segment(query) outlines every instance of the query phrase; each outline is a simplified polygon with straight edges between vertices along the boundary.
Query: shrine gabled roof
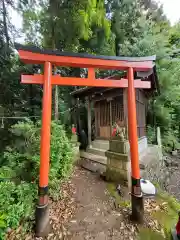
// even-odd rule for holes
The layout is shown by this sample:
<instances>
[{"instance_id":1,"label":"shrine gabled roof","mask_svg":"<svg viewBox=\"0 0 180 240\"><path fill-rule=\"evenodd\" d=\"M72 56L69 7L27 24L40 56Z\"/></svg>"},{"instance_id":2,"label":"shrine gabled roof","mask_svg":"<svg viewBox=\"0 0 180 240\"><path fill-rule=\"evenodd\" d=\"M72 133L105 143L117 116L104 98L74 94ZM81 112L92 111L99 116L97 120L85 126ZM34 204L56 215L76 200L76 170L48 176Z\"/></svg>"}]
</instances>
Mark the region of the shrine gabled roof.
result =
<instances>
[{"instance_id":1,"label":"shrine gabled roof","mask_svg":"<svg viewBox=\"0 0 180 240\"><path fill-rule=\"evenodd\" d=\"M134 62L138 62L155 61L156 59L156 55L144 57L134 57L116 56L109 56L99 55L95 55L84 53L72 53L56 50L45 49L34 46L24 45L18 44L20 43L15 43L15 48L18 50L22 50L31 52L36 53L51 55L60 56L74 57L87 58L95 59L114 60L121 61Z\"/></svg>"}]
</instances>

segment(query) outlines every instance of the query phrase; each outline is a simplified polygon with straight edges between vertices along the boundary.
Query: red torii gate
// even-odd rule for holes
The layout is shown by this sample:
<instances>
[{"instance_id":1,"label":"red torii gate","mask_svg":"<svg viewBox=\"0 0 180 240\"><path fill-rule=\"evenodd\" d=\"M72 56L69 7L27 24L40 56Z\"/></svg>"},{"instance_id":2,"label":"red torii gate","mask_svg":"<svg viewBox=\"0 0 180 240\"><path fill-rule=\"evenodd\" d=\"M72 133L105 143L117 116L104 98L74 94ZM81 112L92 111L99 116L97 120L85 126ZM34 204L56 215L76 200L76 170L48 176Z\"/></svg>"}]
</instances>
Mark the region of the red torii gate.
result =
<instances>
[{"instance_id":1,"label":"red torii gate","mask_svg":"<svg viewBox=\"0 0 180 240\"><path fill-rule=\"evenodd\" d=\"M140 174L138 150L137 125L136 116L135 88L142 88L147 89L151 88L151 83L148 81L134 80L134 71L146 72L153 69L155 57L133 58L119 57L99 56L83 54L70 54L62 52L41 49L34 47L24 46L16 43L15 46L18 51L20 58L24 63L37 64L44 64L44 75L37 74L33 75L21 75L21 83L32 84L43 84L43 95L42 118L41 140L40 157L39 197L38 203L36 209L36 236L43 236L48 234L49 219L48 200L48 179L49 169L50 147L51 108L52 102L52 85L79 86L111 87L118 88L128 88L128 127L131 157L132 192L131 190L132 202L132 217L138 221L142 221L144 209L143 204L143 198L140 186ZM79 67L88 69L88 78L64 77L56 75L52 75L52 65L58 66ZM127 79L116 80L110 79L95 79L95 68L122 70L127 71Z\"/></svg>"}]
</instances>

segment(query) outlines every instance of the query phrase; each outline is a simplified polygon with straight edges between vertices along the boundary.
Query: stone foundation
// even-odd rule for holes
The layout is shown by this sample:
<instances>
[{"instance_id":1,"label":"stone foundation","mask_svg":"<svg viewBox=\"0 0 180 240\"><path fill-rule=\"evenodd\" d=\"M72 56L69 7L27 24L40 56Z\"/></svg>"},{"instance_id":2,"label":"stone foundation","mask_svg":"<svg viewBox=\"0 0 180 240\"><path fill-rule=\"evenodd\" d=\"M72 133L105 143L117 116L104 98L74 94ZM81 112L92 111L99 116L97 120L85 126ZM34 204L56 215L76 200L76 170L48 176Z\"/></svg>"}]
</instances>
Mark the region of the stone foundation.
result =
<instances>
[{"instance_id":1,"label":"stone foundation","mask_svg":"<svg viewBox=\"0 0 180 240\"><path fill-rule=\"evenodd\" d=\"M128 184L129 188L131 187L131 169L130 154L129 143L127 140L123 141L118 137L113 137L110 141L100 140L96 140L92 142L92 148L88 148L86 152L82 151L81 153L81 157L90 160L95 163L102 164L103 168L106 173L106 179L109 181L115 181L115 182ZM162 167L159 167L159 162L162 158L161 147L153 145L148 146L146 137L141 137L143 138L138 139L139 159L140 168L141 172L141 177L144 177L146 179L153 180L157 177L155 175L159 176L159 173L155 174Z\"/></svg>"},{"instance_id":2,"label":"stone foundation","mask_svg":"<svg viewBox=\"0 0 180 240\"><path fill-rule=\"evenodd\" d=\"M126 141L122 141L118 138L113 138L115 139L110 140L109 149L106 153L107 161L106 175L106 179L109 181L120 182L123 184L127 185L129 177L128 178L129 172L129 160L128 153L129 143Z\"/></svg>"},{"instance_id":3,"label":"stone foundation","mask_svg":"<svg viewBox=\"0 0 180 240\"><path fill-rule=\"evenodd\" d=\"M107 165L106 176L107 180L112 181L118 182L125 183L125 185L130 185L130 178L131 180L130 173L131 169L130 164L131 166L130 159L130 148L128 140L122 141L119 137L115 137L109 141L109 149L106 153L107 161ZM139 155L140 165L144 165L144 158L147 154L148 145L147 144L147 137L143 137L138 140L138 143Z\"/></svg>"}]
</instances>

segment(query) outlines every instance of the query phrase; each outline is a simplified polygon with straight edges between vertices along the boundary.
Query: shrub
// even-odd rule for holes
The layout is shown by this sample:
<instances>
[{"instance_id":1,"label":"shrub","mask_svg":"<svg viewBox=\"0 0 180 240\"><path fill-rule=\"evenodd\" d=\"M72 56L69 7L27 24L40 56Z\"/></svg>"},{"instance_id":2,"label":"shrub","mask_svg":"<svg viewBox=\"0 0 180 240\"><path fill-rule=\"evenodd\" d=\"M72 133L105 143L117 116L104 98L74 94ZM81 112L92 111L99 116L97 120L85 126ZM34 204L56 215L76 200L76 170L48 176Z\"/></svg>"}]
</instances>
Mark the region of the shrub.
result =
<instances>
[{"instance_id":1,"label":"shrub","mask_svg":"<svg viewBox=\"0 0 180 240\"><path fill-rule=\"evenodd\" d=\"M147 132L148 142L151 144L156 144L156 132L155 128L149 125L147 127Z\"/></svg>"},{"instance_id":2,"label":"shrub","mask_svg":"<svg viewBox=\"0 0 180 240\"><path fill-rule=\"evenodd\" d=\"M4 154L4 165L0 169L0 187L1 191L0 212L0 239L2 239L5 233L6 228L16 228L20 223L20 221L25 222L33 217L34 217L33 211L37 196L37 191L40 160L40 122L34 124L29 120L26 122L21 122L12 126L11 131L13 138L12 144L9 146ZM51 142L51 147L50 170L49 179L50 197L57 199L60 193L60 181L68 176L73 166L73 148L69 140L63 127L52 121Z\"/></svg>"},{"instance_id":3,"label":"shrub","mask_svg":"<svg viewBox=\"0 0 180 240\"><path fill-rule=\"evenodd\" d=\"M161 136L162 140L162 145L164 153L165 152L170 152L175 149L179 149L180 147L180 143L178 142L173 130L171 129L169 129L165 131L164 130ZM156 141L157 143L156 136L156 129L154 127L148 126L147 130L148 142L151 144L157 144Z\"/></svg>"},{"instance_id":4,"label":"shrub","mask_svg":"<svg viewBox=\"0 0 180 240\"><path fill-rule=\"evenodd\" d=\"M5 230L8 228L13 229L11 228L15 228L19 225L20 221L26 221L30 220L33 216L33 211L37 194L37 188L35 184L22 182L21 184L17 185L14 182L10 181L3 181L5 182L0 182L1 195L0 208L0 238L1 240L4 234L5 234Z\"/></svg>"},{"instance_id":5,"label":"shrub","mask_svg":"<svg viewBox=\"0 0 180 240\"><path fill-rule=\"evenodd\" d=\"M40 157L39 153L40 151L40 122L34 124L31 121L19 123L13 126L11 130L14 136L14 140L12 146L8 147L6 152L4 154L6 161L6 165L13 170L16 174L16 178L25 181L29 182L38 180L39 173ZM57 178L62 179L68 175L70 170L71 170L73 161L72 160L73 151L72 146L64 130L62 125L52 122L51 135L51 146L50 169L50 180Z\"/></svg>"},{"instance_id":6,"label":"shrub","mask_svg":"<svg viewBox=\"0 0 180 240\"><path fill-rule=\"evenodd\" d=\"M174 135L172 131L168 131L163 135L162 140L163 150L166 152L170 152L175 149L178 149L180 144L178 143L177 139Z\"/></svg>"}]
</instances>

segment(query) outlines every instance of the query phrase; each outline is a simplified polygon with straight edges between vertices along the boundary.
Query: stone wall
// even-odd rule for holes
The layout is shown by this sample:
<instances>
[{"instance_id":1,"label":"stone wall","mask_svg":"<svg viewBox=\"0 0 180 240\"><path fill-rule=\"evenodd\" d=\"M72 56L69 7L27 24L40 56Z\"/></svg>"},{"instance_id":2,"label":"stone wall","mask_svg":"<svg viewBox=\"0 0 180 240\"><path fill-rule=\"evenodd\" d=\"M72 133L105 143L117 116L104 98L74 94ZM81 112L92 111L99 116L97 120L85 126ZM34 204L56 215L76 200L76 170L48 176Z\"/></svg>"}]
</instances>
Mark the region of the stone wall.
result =
<instances>
[{"instance_id":1,"label":"stone wall","mask_svg":"<svg viewBox=\"0 0 180 240\"><path fill-rule=\"evenodd\" d=\"M148 146L147 137L141 137L138 141L138 147L140 156L142 153L143 155L143 152L147 150Z\"/></svg>"},{"instance_id":2,"label":"stone wall","mask_svg":"<svg viewBox=\"0 0 180 240\"><path fill-rule=\"evenodd\" d=\"M149 180L155 182L159 183L162 182L162 178L166 178L164 170L164 162L162 158L162 154L161 149L158 145L150 145L148 148L146 155L142 160L144 167L145 168L141 169L141 177Z\"/></svg>"}]
</instances>

